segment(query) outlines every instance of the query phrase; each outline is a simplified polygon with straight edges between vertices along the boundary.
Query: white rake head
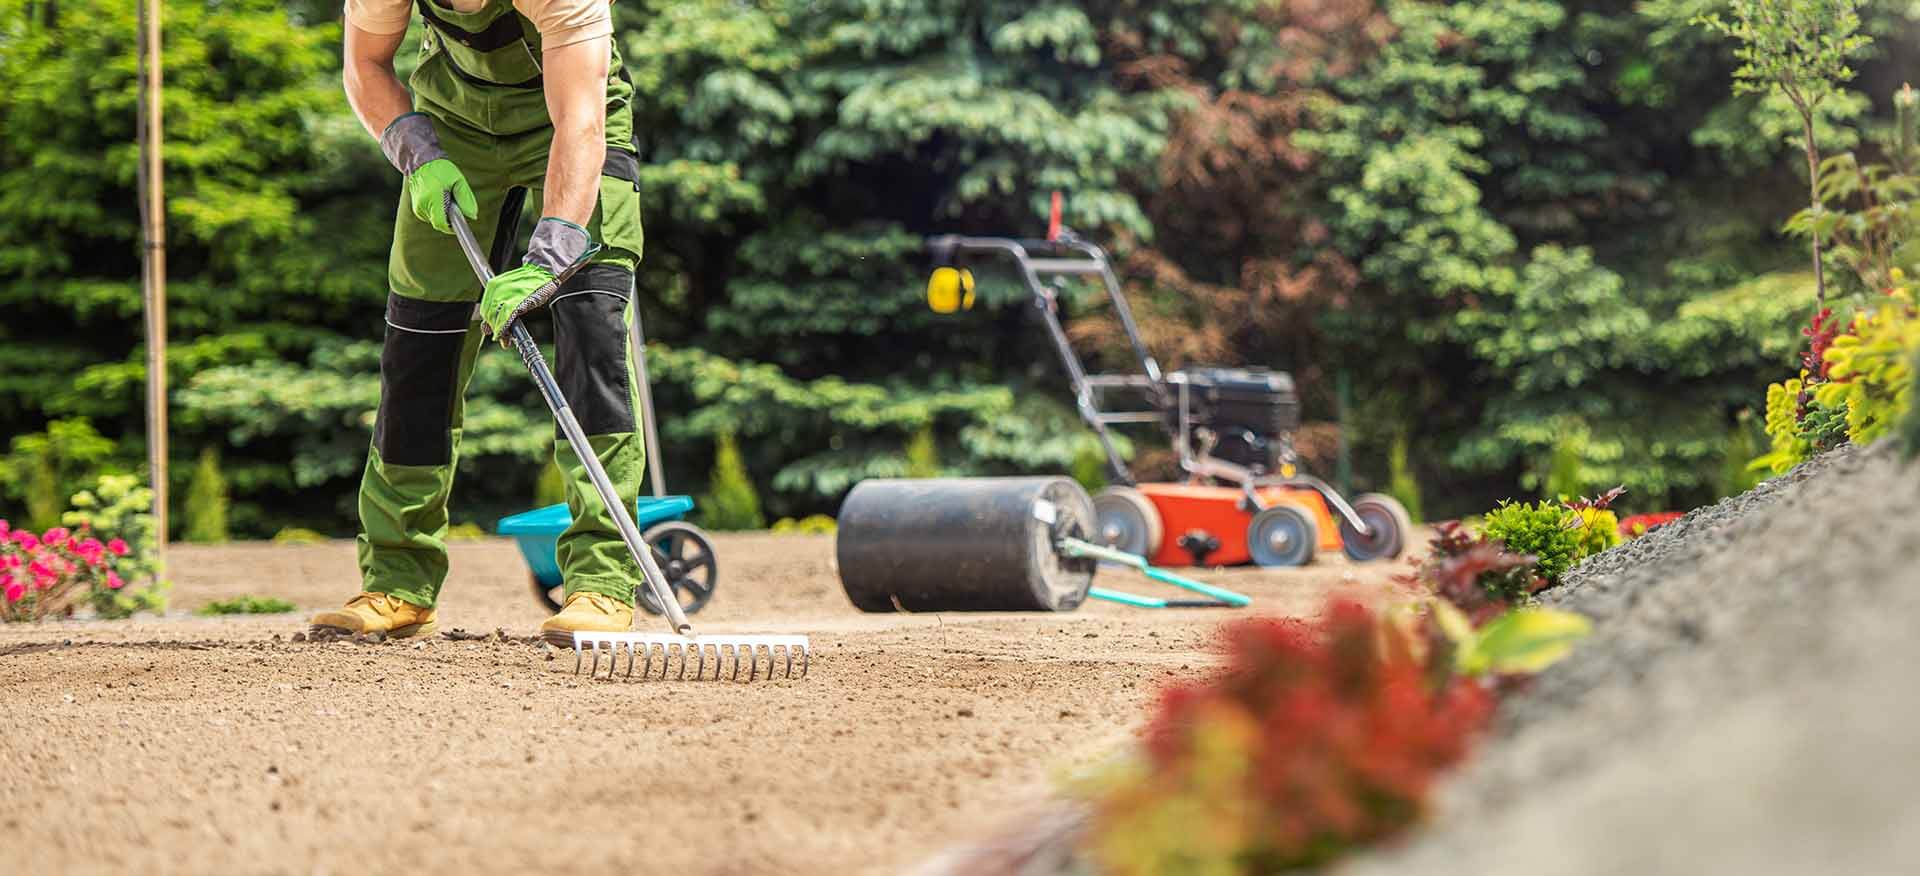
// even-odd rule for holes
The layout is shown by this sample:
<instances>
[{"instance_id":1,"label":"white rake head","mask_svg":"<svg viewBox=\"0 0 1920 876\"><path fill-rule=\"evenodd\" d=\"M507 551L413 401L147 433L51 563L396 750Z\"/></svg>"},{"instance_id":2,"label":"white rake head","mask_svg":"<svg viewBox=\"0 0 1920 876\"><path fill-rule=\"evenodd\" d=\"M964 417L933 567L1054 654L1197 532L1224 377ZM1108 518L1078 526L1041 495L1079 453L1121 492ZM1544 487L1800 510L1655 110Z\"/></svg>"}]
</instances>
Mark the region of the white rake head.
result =
<instances>
[{"instance_id":1,"label":"white rake head","mask_svg":"<svg viewBox=\"0 0 1920 876\"><path fill-rule=\"evenodd\" d=\"M603 651L609 660L605 678L615 678L623 650L628 664L623 677L632 678L638 665L640 678L668 679L676 662L678 671L670 676L675 680L702 680L709 665L713 666L711 680L740 680L744 662L747 681L774 678L777 668L783 678L805 678L810 667L810 644L805 635L689 635L629 632L610 633L574 632L575 674L582 672L586 655L591 652L593 662L585 668L589 677L599 677ZM795 673L796 652L800 669ZM730 657L731 672L726 669Z\"/></svg>"}]
</instances>

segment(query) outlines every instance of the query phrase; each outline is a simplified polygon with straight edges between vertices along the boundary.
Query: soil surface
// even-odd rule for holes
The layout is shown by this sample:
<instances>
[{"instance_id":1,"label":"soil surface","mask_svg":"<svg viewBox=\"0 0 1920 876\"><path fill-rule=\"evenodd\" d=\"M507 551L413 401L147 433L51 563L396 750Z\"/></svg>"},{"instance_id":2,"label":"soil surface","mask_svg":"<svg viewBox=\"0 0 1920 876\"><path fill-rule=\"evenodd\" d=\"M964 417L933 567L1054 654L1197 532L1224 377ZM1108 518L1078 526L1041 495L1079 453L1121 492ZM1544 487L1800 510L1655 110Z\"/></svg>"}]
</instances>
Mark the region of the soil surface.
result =
<instances>
[{"instance_id":1,"label":"soil surface","mask_svg":"<svg viewBox=\"0 0 1920 876\"><path fill-rule=\"evenodd\" d=\"M172 553L174 616L117 622L68 621L0 630L0 872L282 873L539 871L557 873L892 873L1045 798L1064 771L1119 751L1161 681L1203 669L1219 622L1248 612L1130 609L1098 602L1064 615L862 615L848 605L832 569L832 537L753 535L719 537L720 591L695 623L709 631L810 633L815 654L809 679L760 683L592 681L572 675L573 663L525 640L543 617L515 548L504 539L458 544L440 612L441 629L506 634L479 639L432 638L375 644L294 642L305 615L199 618L186 613L212 600L246 594L287 598L307 611L337 605L358 589L351 544L176 547ZM1300 614L1318 610L1330 589L1376 592L1395 566L1348 566L1336 557L1303 570L1213 572L1198 577L1251 593L1261 614ZM1156 594L1158 587L1126 572L1101 573L1101 585Z\"/></svg>"},{"instance_id":2,"label":"soil surface","mask_svg":"<svg viewBox=\"0 0 1920 876\"><path fill-rule=\"evenodd\" d=\"M1405 846L1342 868L1351 874L1698 874L1913 873L1920 852L1920 513L1920 464L1904 465L1887 445L1835 451L1740 497L1692 513L1682 521L1586 562L1544 600L1595 619L1595 636L1504 705L1496 732L1442 795L1440 818Z\"/></svg>"}]
</instances>

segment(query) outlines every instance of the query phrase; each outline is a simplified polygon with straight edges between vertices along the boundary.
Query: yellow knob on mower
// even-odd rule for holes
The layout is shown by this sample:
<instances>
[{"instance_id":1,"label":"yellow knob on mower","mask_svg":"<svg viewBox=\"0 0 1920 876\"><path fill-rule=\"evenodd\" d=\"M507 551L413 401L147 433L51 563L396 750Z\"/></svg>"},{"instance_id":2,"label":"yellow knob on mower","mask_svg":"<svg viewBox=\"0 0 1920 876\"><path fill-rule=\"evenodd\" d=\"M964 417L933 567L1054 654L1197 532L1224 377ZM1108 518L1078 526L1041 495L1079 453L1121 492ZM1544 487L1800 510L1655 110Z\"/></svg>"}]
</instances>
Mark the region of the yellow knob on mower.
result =
<instances>
[{"instance_id":1,"label":"yellow knob on mower","mask_svg":"<svg viewBox=\"0 0 1920 876\"><path fill-rule=\"evenodd\" d=\"M929 306L934 312L943 314L972 309L976 300L974 278L969 269L944 266L935 269L928 280L927 299Z\"/></svg>"}]
</instances>

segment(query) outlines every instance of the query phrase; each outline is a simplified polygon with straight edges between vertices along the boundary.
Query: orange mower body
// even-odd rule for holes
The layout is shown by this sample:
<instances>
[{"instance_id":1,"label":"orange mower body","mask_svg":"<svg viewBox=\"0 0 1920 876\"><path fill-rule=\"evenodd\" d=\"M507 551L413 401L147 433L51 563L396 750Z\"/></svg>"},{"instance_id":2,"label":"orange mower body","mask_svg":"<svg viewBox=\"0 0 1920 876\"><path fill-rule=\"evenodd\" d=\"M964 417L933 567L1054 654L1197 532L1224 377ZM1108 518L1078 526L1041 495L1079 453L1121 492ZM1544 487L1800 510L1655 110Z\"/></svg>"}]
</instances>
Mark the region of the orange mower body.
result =
<instances>
[{"instance_id":1,"label":"orange mower body","mask_svg":"<svg viewBox=\"0 0 1920 876\"><path fill-rule=\"evenodd\" d=\"M1254 512L1245 507L1245 492L1238 487L1168 483L1147 483L1137 488L1152 504L1160 516L1163 534L1159 545L1152 548L1151 563L1161 566L1195 566L1194 551L1183 543L1184 536L1217 539L1218 547L1205 553L1204 565L1213 566L1243 565L1254 561L1247 539ZM1256 489L1264 504L1287 502L1306 512L1317 525L1319 551L1338 552L1343 548L1339 522L1320 493L1305 487L1269 486Z\"/></svg>"}]
</instances>

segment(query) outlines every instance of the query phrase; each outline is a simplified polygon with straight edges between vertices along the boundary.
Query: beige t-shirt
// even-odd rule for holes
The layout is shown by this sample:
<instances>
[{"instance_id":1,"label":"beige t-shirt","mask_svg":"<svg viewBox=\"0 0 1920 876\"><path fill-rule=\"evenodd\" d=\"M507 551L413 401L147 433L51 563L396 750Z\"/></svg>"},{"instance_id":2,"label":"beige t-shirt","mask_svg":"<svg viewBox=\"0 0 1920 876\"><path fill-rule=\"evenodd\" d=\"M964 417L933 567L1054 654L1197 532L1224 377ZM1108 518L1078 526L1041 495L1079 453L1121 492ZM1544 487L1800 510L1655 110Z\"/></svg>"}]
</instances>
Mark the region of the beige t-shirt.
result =
<instances>
[{"instance_id":1,"label":"beige t-shirt","mask_svg":"<svg viewBox=\"0 0 1920 876\"><path fill-rule=\"evenodd\" d=\"M540 34L543 49L549 49L613 34L609 0L513 0L515 9L532 21ZM345 17L350 24L369 33L392 34L405 32L413 12L412 0L345 0ZM484 0L429 0L461 13L475 11L484 4Z\"/></svg>"}]
</instances>

